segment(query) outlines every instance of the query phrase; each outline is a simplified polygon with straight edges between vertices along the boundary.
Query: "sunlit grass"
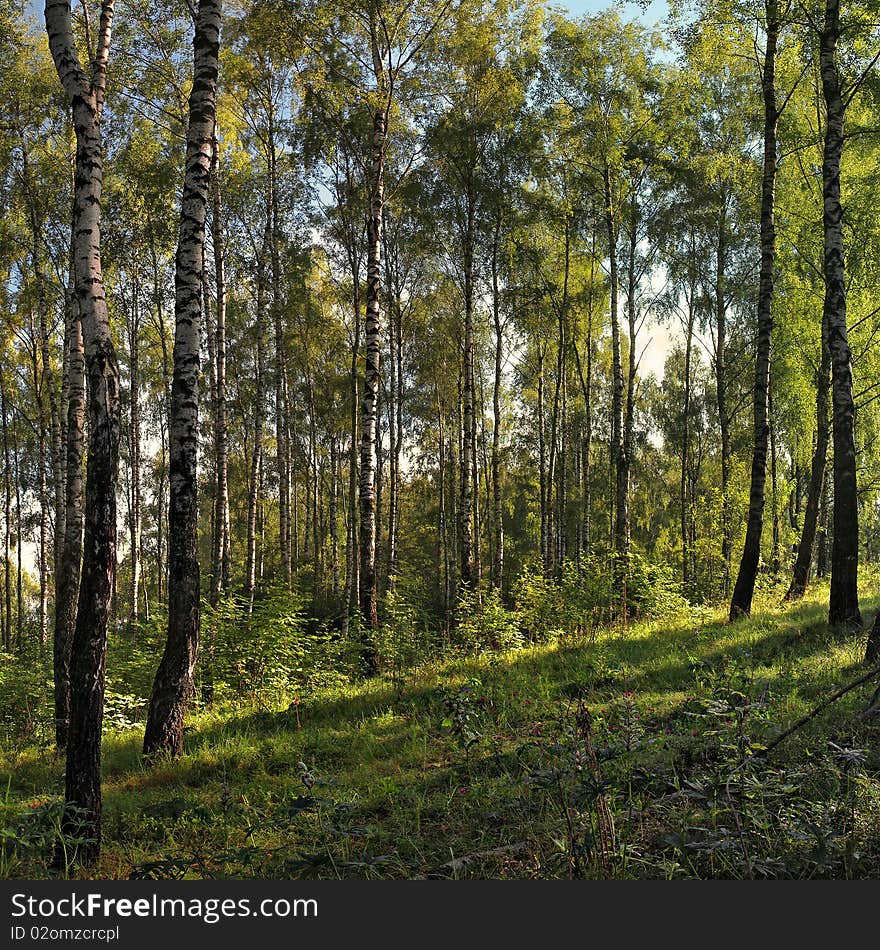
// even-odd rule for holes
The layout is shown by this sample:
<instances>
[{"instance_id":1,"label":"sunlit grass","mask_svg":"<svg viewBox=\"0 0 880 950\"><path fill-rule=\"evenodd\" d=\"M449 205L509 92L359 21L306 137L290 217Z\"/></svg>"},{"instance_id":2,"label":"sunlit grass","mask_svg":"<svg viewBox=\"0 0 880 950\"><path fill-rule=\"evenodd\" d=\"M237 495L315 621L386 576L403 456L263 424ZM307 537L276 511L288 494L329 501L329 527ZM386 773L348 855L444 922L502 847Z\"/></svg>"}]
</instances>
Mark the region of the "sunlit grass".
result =
<instances>
[{"instance_id":1,"label":"sunlit grass","mask_svg":"<svg viewBox=\"0 0 880 950\"><path fill-rule=\"evenodd\" d=\"M103 745L104 793L104 852L95 876L324 876L406 877L467 875L509 877L565 876L566 864L559 856L562 819L553 789L535 785L536 762L554 746L547 738L564 735L579 700L586 702L601 730L609 707L631 692L643 724L637 755L628 765L679 781L713 760L706 743L707 717L693 709L695 700L708 701L741 670L762 708L749 729L766 741L860 671L865 634L830 630L825 623L826 588L816 587L800 604L781 606L776 590L759 597L752 618L728 625L724 610L696 609L671 618L614 626L581 638L560 638L504 653L467 657L423 666L395 682L389 677L323 690L299 707L299 722L285 695L271 705L232 702L193 712L188 721L183 758L145 769L140 758L140 729L106 735ZM867 759L858 779L858 833L874 841L880 824L877 730L858 719L868 687L836 703L778 751L773 764L795 767L802 757L819 756L830 739L867 749ZM57 799L63 787L63 762L50 748L35 745L2 751L0 782L8 791L5 813L10 824L21 809ZM631 784L623 823L636 851L619 865L621 876L691 876L688 863L649 853L663 826L680 820L659 792L641 792L635 817ZM478 737L468 745L449 725L444 699L472 686ZM40 853L25 850L6 861L10 876L45 875ZM737 874L736 865L708 864L709 874ZM836 795L815 776L811 795ZM455 871L454 858L477 854L477 860ZM608 793L623 802L622 788Z\"/></svg>"}]
</instances>

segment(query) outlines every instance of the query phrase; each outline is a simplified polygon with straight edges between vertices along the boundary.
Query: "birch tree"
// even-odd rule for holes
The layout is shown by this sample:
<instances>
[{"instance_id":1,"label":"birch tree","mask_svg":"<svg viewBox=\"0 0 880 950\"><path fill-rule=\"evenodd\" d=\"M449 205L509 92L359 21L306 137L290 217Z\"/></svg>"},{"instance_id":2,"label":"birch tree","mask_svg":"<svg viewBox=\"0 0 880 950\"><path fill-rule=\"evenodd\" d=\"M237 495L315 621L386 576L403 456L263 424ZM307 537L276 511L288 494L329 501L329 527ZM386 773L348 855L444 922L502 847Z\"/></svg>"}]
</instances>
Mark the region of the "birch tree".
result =
<instances>
[{"instance_id":1,"label":"birch tree","mask_svg":"<svg viewBox=\"0 0 880 950\"><path fill-rule=\"evenodd\" d=\"M193 84L189 102L185 173L175 268L175 329L170 436L169 579L168 629L165 650L154 681L148 712L143 751L148 758L162 751L174 757L182 752L184 714L193 689L193 675L198 654L200 609L200 574L198 558L197 455L199 391L199 345L201 318L201 297L205 251L205 227L215 124L221 13L221 0L199 0L193 44Z\"/></svg>"},{"instance_id":2,"label":"birch tree","mask_svg":"<svg viewBox=\"0 0 880 950\"><path fill-rule=\"evenodd\" d=\"M45 21L53 61L71 105L76 144L73 220L76 303L81 320L86 374L88 382L89 447L85 494L84 558L71 651L70 680L70 730L67 744L64 830L84 838L76 856L85 865L96 863L101 841L101 734L104 694L104 670L109 616L116 569L116 489L120 430L119 371L111 334L101 267L101 192L103 172L103 153L101 127L115 0L103 0L94 46L85 65L81 62L68 0L46 0Z\"/></svg>"}]
</instances>

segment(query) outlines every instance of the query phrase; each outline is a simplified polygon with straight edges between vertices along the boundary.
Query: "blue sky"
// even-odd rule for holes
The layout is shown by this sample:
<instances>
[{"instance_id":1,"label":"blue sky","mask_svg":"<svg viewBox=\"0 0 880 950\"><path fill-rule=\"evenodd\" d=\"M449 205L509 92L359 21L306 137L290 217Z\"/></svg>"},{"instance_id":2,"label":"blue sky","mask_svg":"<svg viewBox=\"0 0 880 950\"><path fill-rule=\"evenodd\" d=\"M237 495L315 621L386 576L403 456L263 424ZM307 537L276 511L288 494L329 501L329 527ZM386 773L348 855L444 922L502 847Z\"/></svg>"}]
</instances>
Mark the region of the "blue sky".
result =
<instances>
[{"instance_id":1,"label":"blue sky","mask_svg":"<svg viewBox=\"0 0 880 950\"><path fill-rule=\"evenodd\" d=\"M632 2L622 2L614 3L610 0L548 0L551 4L567 8L575 16L594 13L608 8L613 5L620 7L623 18L629 20L640 16L647 24L653 24L663 19L669 10L666 0L652 0L643 14L639 5Z\"/></svg>"}]
</instances>

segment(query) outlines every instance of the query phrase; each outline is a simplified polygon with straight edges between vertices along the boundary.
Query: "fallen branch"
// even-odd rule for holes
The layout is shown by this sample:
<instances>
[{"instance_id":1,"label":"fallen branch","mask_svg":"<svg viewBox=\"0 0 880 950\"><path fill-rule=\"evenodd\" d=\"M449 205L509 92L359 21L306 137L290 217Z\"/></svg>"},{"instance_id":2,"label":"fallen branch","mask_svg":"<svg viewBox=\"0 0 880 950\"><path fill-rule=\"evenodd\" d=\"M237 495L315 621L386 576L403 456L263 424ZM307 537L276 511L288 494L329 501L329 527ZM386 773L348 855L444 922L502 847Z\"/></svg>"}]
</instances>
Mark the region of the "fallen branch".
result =
<instances>
[{"instance_id":1,"label":"fallen branch","mask_svg":"<svg viewBox=\"0 0 880 950\"><path fill-rule=\"evenodd\" d=\"M725 784L725 794L734 817L745 857L749 868L750 877L752 872L751 862L737 808L735 806L730 791L730 784L734 776L758 758L765 758L786 739L813 719L826 708L859 686L880 675L880 664L877 664L867 672L836 691L808 713L800 718L764 747L746 757L729 775ZM876 700L880 697L880 688L878 688L862 717L871 713Z\"/></svg>"},{"instance_id":2,"label":"fallen branch","mask_svg":"<svg viewBox=\"0 0 880 950\"><path fill-rule=\"evenodd\" d=\"M738 766L737 771L753 760L760 757L766 757L770 751L779 745L792 734L814 718L827 707L854 689L880 674L880 663L861 676L838 690L807 714L798 720L767 745L750 756ZM869 704L869 709L878 695L875 692L875 696Z\"/></svg>"}]
</instances>

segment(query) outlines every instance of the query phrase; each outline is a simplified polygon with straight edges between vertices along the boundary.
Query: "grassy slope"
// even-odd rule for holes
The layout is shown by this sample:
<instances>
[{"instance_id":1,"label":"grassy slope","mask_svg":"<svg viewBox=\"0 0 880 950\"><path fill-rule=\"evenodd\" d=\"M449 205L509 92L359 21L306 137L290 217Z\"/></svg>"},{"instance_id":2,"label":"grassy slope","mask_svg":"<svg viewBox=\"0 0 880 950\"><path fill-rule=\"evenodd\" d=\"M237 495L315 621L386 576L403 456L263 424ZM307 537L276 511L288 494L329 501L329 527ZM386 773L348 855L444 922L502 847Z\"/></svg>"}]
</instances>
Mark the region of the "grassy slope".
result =
<instances>
[{"instance_id":1,"label":"grassy slope","mask_svg":"<svg viewBox=\"0 0 880 950\"><path fill-rule=\"evenodd\" d=\"M857 720L871 687L857 689L787 741L740 810L752 854L747 861L717 784L737 761L736 733L767 739L859 672L865 637L832 633L824 623L823 590L817 589L795 608L760 605L752 619L729 626L714 612L602 631L593 639L552 642L500 655L454 661L413 672L401 684L381 679L323 695L300 711L301 729L293 709L223 708L193 716L182 760L145 770L139 761L139 730L105 737L105 842L96 877L161 876L551 877L572 874L572 844L597 822L594 795L571 738L578 698L590 707L605 783L626 857L602 863L588 836L574 871L589 876L872 875L877 874L880 833L880 728ZM0 764L8 817L20 803L33 806L55 798L63 786L63 763L44 747L4 751ZM7 876L42 876L38 849L4 857ZM867 752L856 768L826 767L829 740ZM739 730L734 706L758 699ZM816 842L799 842L812 821ZM819 858L804 857L827 837ZM778 825L777 814L797 816Z\"/></svg>"}]
</instances>

